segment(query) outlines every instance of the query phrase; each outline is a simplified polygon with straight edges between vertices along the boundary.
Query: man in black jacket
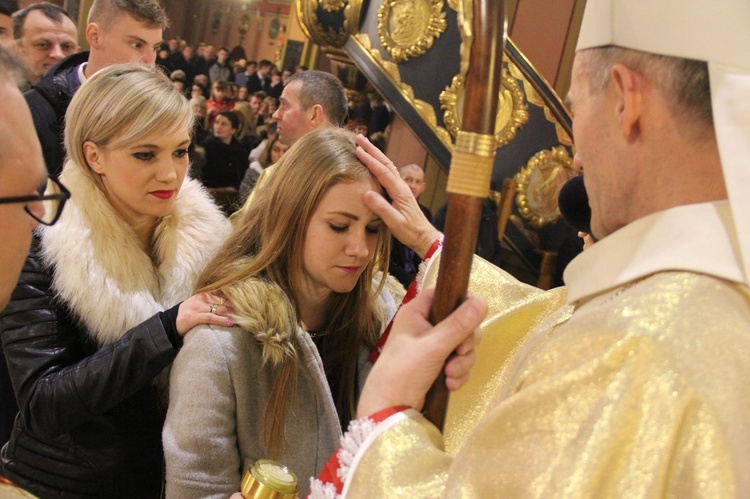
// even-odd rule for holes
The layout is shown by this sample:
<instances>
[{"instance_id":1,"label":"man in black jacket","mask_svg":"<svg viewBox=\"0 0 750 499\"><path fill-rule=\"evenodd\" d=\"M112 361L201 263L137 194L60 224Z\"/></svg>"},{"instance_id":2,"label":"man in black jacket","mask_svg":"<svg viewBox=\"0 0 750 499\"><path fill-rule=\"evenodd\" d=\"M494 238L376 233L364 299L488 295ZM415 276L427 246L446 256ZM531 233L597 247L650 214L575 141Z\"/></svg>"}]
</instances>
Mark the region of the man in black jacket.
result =
<instances>
[{"instance_id":1,"label":"man in black jacket","mask_svg":"<svg viewBox=\"0 0 750 499\"><path fill-rule=\"evenodd\" d=\"M118 63L139 62L153 66L155 62L155 50L162 38L163 29L169 24L166 13L158 0L137 1L133 0L95 0L89 13L86 38L91 48L89 53L75 54L63 60L35 83L33 89L25 94L39 139L49 174L57 175L61 172L65 156L63 144L63 129L65 113L72 97L84 81L102 68Z\"/></svg>"},{"instance_id":2,"label":"man in black jacket","mask_svg":"<svg viewBox=\"0 0 750 499\"><path fill-rule=\"evenodd\" d=\"M17 85L22 72L20 63L0 45L0 100L4 103L0 108L0 232L3 236L0 240L0 311L5 308L15 287L31 242L32 231L37 224L35 217L44 217L45 209L40 202L24 202L16 199L38 194L37 189L44 184L46 173L39 143L34 133L30 114ZM0 448L8 440L17 410L16 402L2 351L0 351Z\"/></svg>"},{"instance_id":3,"label":"man in black jacket","mask_svg":"<svg viewBox=\"0 0 750 499\"><path fill-rule=\"evenodd\" d=\"M270 86L270 74L274 64L268 60L264 59L259 62L257 71L249 76L246 85L248 89L248 94L252 94L261 90L267 93Z\"/></svg>"},{"instance_id":4,"label":"man in black jacket","mask_svg":"<svg viewBox=\"0 0 750 499\"><path fill-rule=\"evenodd\" d=\"M355 108L351 115L352 119L361 119L368 125L368 133L371 134L378 132L384 132L390 123L392 118L391 113L382 96L376 92L368 92L368 101L362 103Z\"/></svg>"},{"instance_id":5,"label":"man in black jacket","mask_svg":"<svg viewBox=\"0 0 750 499\"><path fill-rule=\"evenodd\" d=\"M402 284L407 289L416 276L421 259L412 249L402 243L397 238L392 237L391 253L390 258L389 273L398 279ZM418 164L409 164L399 168L399 174L406 183L417 201L426 188L424 177L424 170ZM420 209L428 221L432 222L432 215L430 210L426 207L418 203Z\"/></svg>"}]
</instances>

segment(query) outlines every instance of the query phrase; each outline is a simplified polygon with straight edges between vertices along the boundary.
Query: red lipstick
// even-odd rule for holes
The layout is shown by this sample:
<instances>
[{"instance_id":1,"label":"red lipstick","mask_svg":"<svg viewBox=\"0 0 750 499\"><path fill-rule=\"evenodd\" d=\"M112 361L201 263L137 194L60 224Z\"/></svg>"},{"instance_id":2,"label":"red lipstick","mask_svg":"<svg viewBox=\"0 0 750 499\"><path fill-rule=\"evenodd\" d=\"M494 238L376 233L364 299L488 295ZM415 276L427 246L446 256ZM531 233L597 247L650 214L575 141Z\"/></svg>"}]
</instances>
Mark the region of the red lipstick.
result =
<instances>
[{"instance_id":1,"label":"red lipstick","mask_svg":"<svg viewBox=\"0 0 750 499\"><path fill-rule=\"evenodd\" d=\"M171 198L174 194L176 190L157 190L159 191L154 191L150 192L150 194L160 199L167 199Z\"/></svg>"}]
</instances>

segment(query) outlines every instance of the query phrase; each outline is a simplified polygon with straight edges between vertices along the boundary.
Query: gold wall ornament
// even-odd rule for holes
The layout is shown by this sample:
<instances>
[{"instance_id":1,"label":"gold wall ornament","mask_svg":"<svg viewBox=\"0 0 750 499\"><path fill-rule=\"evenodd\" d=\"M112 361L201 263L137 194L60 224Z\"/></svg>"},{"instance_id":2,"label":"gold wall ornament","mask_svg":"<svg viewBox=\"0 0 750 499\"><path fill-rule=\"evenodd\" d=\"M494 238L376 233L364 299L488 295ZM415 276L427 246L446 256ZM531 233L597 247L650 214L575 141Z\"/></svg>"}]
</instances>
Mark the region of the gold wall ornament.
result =
<instances>
[{"instance_id":1,"label":"gold wall ornament","mask_svg":"<svg viewBox=\"0 0 750 499\"><path fill-rule=\"evenodd\" d=\"M239 34L240 45L242 44L250 26L250 16L246 13L242 15L238 28Z\"/></svg>"},{"instance_id":2,"label":"gold wall ornament","mask_svg":"<svg viewBox=\"0 0 750 499\"><path fill-rule=\"evenodd\" d=\"M536 90L533 85L531 85L517 66L509 61L508 65L511 75L513 76L524 84L524 89L527 101L530 103L542 108L546 105L541 95Z\"/></svg>"},{"instance_id":3,"label":"gold wall ornament","mask_svg":"<svg viewBox=\"0 0 750 499\"><path fill-rule=\"evenodd\" d=\"M336 12L344 8L348 4L348 0L319 0L321 7L327 12Z\"/></svg>"},{"instance_id":4,"label":"gold wall ornament","mask_svg":"<svg viewBox=\"0 0 750 499\"><path fill-rule=\"evenodd\" d=\"M335 29L330 26L324 27L318 23L318 30L321 35L322 44L325 48L329 46L338 48L343 47L349 36L345 29Z\"/></svg>"},{"instance_id":5,"label":"gold wall ornament","mask_svg":"<svg viewBox=\"0 0 750 499\"><path fill-rule=\"evenodd\" d=\"M563 145L571 147L574 145L572 139L568 133L565 129L560 123L558 119L553 115L549 107L545 106L544 108L545 114L546 119L550 122L554 124L557 137L559 142Z\"/></svg>"},{"instance_id":6,"label":"gold wall ornament","mask_svg":"<svg viewBox=\"0 0 750 499\"><path fill-rule=\"evenodd\" d=\"M419 57L432 47L434 40L442 34L447 27L444 9L444 0L385 0L378 9L378 33L380 42L387 51L394 62L402 62L412 58Z\"/></svg>"},{"instance_id":7,"label":"gold wall ornament","mask_svg":"<svg viewBox=\"0 0 750 499\"><path fill-rule=\"evenodd\" d=\"M358 45L360 50L368 56L371 64L379 68L387 77L395 88L397 88L402 98L412 106L449 151L453 152L453 143L449 132L444 128L437 125L437 118L433 106L426 102L415 98L413 89L407 84L402 82L399 70L398 65L390 61L385 60L377 49L373 49L369 35L363 33L352 36L351 39Z\"/></svg>"},{"instance_id":8,"label":"gold wall ornament","mask_svg":"<svg viewBox=\"0 0 750 499\"><path fill-rule=\"evenodd\" d=\"M517 80L510 75L507 71L503 69L501 89L499 99L498 113L496 117L495 132L497 147L501 147L513 140L517 132L529 119L528 109L523 92ZM439 98L444 114L443 119L447 129L455 137L461 127L461 122L465 81L465 74L459 74L453 78L452 84L441 93Z\"/></svg>"},{"instance_id":9,"label":"gold wall ornament","mask_svg":"<svg viewBox=\"0 0 750 499\"><path fill-rule=\"evenodd\" d=\"M468 73L469 55L474 36L473 27L473 0L457 0L455 6L450 4L457 12L457 22L462 41L459 47L459 51L461 59L459 74L464 74Z\"/></svg>"},{"instance_id":10,"label":"gold wall ornament","mask_svg":"<svg viewBox=\"0 0 750 499\"><path fill-rule=\"evenodd\" d=\"M363 0L297 0L296 4L298 21L305 35L322 48L342 48L350 36L357 34ZM323 23L318 16L319 10L322 15Z\"/></svg>"},{"instance_id":11,"label":"gold wall ornament","mask_svg":"<svg viewBox=\"0 0 750 499\"><path fill-rule=\"evenodd\" d=\"M552 88L533 66L529 60L517 49L511 39L507 39L505 54L508 60L508 67L511 74L521 82L528 102L543 109L545 117L550 123L554 124L558 140L562 145L573 146L571 135L572 131L569 126L562 123L563 117L554 113L549 102L544 99L541 93L543 90L536 85L552 90ZM552 91L544 94L551 99L555 99L559 105L558 112L570 115L557 94ZM528 72L536 76L535 83L531 80Z\"/></svg>"},{"instance_id":12,"label":"gold wall ornament","mask_svg":"<svg viewBox=\"0 0 750 499\"><path fill-rule=\"evenodd\" d=\"M514 176L517 186L517 195L516 200L519 212L529 223L533 228L538 229L559 219L560 213L557 200L560 189L569 179L578 174L572 166L572 160L566 148L561 145L548 150L540 151L529 160L526 166Z\"/></svg>"},{"instance_id":13,"label":"gold wall ornament","mask_svg":"<svg viewBox=\"0 0 750 499\"><path fill-rule=\"evenodd\" d=\"M543 109L545 117L549 122L554 124L557 137L559 142L564 145L569 146L573 145L572 139L565 129L560 123L559 119L554 115L546 104L543 98L516 65L516 64L509 60L508 65L511 74L518 80L522 82L525 95L527 102Z\"/></svg>"}]
</instances>

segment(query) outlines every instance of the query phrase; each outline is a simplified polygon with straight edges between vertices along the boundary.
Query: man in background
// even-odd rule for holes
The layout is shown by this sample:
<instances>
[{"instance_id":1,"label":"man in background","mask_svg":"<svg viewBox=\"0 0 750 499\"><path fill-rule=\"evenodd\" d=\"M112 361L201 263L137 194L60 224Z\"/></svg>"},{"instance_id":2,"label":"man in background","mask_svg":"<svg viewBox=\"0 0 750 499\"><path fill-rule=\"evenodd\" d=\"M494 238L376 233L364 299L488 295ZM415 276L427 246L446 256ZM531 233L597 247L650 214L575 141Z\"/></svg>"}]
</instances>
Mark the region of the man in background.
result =
<instances>
[{"instance_id":1,"label":"man in background","mask_svg":"<svg viewBox=\"0 0 750 499\"><path fill-rule=\"evenodd\" d=\"M257 69L253 74L249 75L246 84L249 94L262 90L267 93L270 85L270 74L274 65L270 60L262 59L259 63Z\"/></svg>"},{"instance_id":2,"label":"man in background","mask_svg":"<svg viewBox=\"0 0 750 499\"><path fill-rule=\"evenodd\" d=\"M290 68L286 68L282 70L281 76L282 84L286 84L286 81L292 76L293 72Z\"/></svg>"},{"instance_id":3,"label":"man in background","mask_svg":"<svg viewBox=\"0 0 750 499\"><path fill-rule=\"evenodd\" d=\"M211 85L218 80L224 80L230 83L234 81L232 68L228 64L228 56L229 52L226 47L221 47L217 52L217 58L215 63L210 67L208 75Z\"/></svg>"},{"instance_id":4,"label":"man in background","mask_svg":"<svg viewBox=\"0 0 750 499\"><path fill-rule=\"evenodd\" d=\"M170 37L167 41L167 45L170 53L170 55L178 54L180 51L180 39L177 37L172 36L174 37Z\"/></svg>"},{"instance_id":5,"label":"man in background","mask_svg":"<svg viewBox=\"0 0 750 499\"><path fill-rule=\"evenodd\" d=\"M385 132L386 128L390 125L392 116L390 111L383 98L378 92L368 92L368 101L359 104L351 114L352 119L361 119L366 123L370 134L381 132Z\"/></svg>"},{"instance_id":6,"label":"man in background","mask_svg":"<svg viewBox=\"0 0 750 499\"><path fill-rule=\"evenodd\" d=\"M173 71L178 70L182 70L185 74L185 85L189 88L193 81L194 75L192 62L194 57L194 51L192 45L186 44L181 50L176 53L170 55L170 64Z\"/></svg>"},{"instance_id":7,"label":"man in background","mask_svg":"<svg viewBox=\"0 0 750 499\"><path fill-rule=\"evenodd\" d=\"M19 5L17 0L0 0L0 45L7 47L12 46L13 38L12 20L11 16L15 11L19 10Z\"/></svg>"},{"instance_id":8,"label":"man in background","mask_svg":"<svg viewBox=\"0 0 750 499\"><path fill-rule=\"evenodd\" d=\"M212 63L212 61L209 65L209 59L206 55L208 47L205 42L199 42L197 46L195 51L195 55L191 61L192 71L193 75L202 74L208 76L208 71Z\"/></svg>"},{"instance_id":9,"label":"man in background","mask_svg":"<svg viewBox=\"0 0 750 499\"><path fill-rule=\"evenodd\" d=\"M15 287L31 243L32 232L38 223L32 216L43 217L46 212L42 202L15 201L11 198L39 195L38 189L45 184L46 172L39 142L35 134L30 112L18 87L23 72L18 61L4 47L0 47L0 100L3 104L0 108L0 235L0 311L5 308ZM16 413L18 409L2 351L0 351L0 448L8 441Z\"/></svg>"},{"instance_id":10,"label":"man in background","mask_svg":"<svg viewBox=\"0 0 750 499\"><path fill-rule=\"evenodd\" d=\"M137 62L154 66L156 57L156 50L162 39L163 30L168 26L167 15L159 0L95 0L89 12L86 34L86 38L90 46L90 52L75 54L65 59L36 83L33 89L25 94L42 147L46 165L50 174L57 175L61 172L65 154L63 146L63 124L65 113L72 97L84 81L102 68L118 63Z\"/></svg>"},{"instance_id":11,"label":"man in background","mask_svg":"<svg viewBox=\"0 0 750 499\"><path fill-rule=\"evenodd\" d=\"M393 236L392 241L390 258L389 273L398 279L405 288L408 288L415 277L422 259L410 248L402 243ZM419 165L411 163L399 168L399 173L401 177L408 186L415 199L418 203L419 198L426 188L423 169ZM429 209L420 203L417 204L428 221L432 221L432 215Z\"/></svg>"},{"instance_id":12,"label":"man in background","mask_svg":"<svg viewBox=\"0 0 750 499\"><path fill-rule=\"evenodd\" d=\"M346 118L348 102L344 88L340 81L332 74L321 71L305 71L293 75L287 81L281 95L279 107L273 115L273 119L276 120L276 128L279 142L290 147L305 134L326 127L342 127ZM262 188L269 175L273 174L274 166L264 168L253 190L241 209L233 215L233 219L239 219L252 201L255 192Z\"/></svg>"},{"instance_id":13,"label":"man in background","mask_svg":"<svg viewBox=\"0 0 750 499\"><path fill-rule=\"evenodd\" d=\"M277 120L277 128L280 141L289 146L293 145L299 138L312 131L329 126L342 127L347 114L347 98L341 82L332 74L321 71L305 71L291 76L287 81L281 94L279 107L272 117Z\"/></svg>"},{"instance_id":14,"label":"man in background","mask_svg":"<svg viewBox=\"0 0 750 499\"><path fill-rule=\"evenodd\" d=\"M65 10L54 4L46 2L33 4L13 14L13 35L17 54L25 65L28 71L27 76L29 85L33 85L50 69L66 57L78 52L78 31L75 22Z\"/></svg>"},{"instance_id":15,"label":"man in background","mask_svg":"<svg viewBox=\"0 0 750 499\"><path fill-rule=\"evenodd\" d=\"M235 75L235 82L238 87L243 87L247 88L247 84L250 77L256 73L258 65L257 61L253 60L248 60L246 64L245 68L243 72ZM248 89L248 95L250 95L250 91Z\"/></svg>"}]
</instances>

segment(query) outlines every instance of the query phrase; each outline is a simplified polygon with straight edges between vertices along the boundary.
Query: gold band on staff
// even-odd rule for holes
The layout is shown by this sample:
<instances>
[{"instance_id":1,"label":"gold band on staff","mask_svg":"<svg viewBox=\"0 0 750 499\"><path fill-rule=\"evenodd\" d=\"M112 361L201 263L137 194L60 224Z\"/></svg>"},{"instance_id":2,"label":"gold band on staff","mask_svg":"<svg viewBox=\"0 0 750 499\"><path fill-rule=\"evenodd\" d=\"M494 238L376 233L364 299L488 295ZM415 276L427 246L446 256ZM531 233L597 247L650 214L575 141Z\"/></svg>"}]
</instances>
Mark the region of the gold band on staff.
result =
<instances>
[{"instance_id":1,"label":"gold band on staff","mask_svg":"<svg viewBox=\"0 0 750 499\"><path fill-rule=\"evenodd\" d=\"M479 134L459 130L451 162L450 172L446 188L446 192L482 198L488 196L497 145L495 135Z\"/></svg>"}]
</instances>

